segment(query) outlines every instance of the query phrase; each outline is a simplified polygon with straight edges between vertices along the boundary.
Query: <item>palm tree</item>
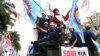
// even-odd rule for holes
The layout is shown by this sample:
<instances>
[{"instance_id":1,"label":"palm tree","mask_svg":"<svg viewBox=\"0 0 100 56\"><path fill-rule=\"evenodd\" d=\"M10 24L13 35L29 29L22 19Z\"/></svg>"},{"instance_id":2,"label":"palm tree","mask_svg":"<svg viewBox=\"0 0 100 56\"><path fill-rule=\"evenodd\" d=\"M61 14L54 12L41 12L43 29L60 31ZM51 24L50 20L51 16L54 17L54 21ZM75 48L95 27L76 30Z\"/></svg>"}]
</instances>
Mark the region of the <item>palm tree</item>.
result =
<instances>
[{"instance_id":1,"label":"palm tree","mask_svg":"<svg viewBox=\"0 0 100 56\"><path fill-rule=\"evenodd\" d=\"M14 25L12 21L13 19L14 21L14 19L10 17L11 12L10 8L13 7L14 9L14 5L10 3L5 2L5 0L0 0L0 34L3 36L4 34L7 30L7 25L13 26ZM0 38L0 44L1 42L4 38L5 37L1 37ZM0 47L0 53L3 52L1 50L3 49ZM1 47L1 43L0 45ZM0 56L1 56L2 55L0 55Z\"/></svg>"},{"instance_id":2,"label":"palm tree","mask_svg":"<svg viewBox=\"0 0 100 56\"><path fill-rule=\"evenodd\" d=\"M7 25L9 25L13 26L14 25L12 21L13 19L14 21L14 19L10 17L11 12L10 8L15 6L13 4L4 2L4 0L0 0L0 32L3 33L1 32L6 32L7 30Z\"/></svg>"},{"instance_id":3,"label":"palm tree","mask_svg":"<svg viewBox=\"0 0 100 56\"><path fill-rule=\"evenodd\" d=\"M9 32L10 34L12 44L16 51L17 52L21 49L20 42L19 44L20 39L20 35L15 31L12 32L12 31Z\"/></svg>"}]
</instances>

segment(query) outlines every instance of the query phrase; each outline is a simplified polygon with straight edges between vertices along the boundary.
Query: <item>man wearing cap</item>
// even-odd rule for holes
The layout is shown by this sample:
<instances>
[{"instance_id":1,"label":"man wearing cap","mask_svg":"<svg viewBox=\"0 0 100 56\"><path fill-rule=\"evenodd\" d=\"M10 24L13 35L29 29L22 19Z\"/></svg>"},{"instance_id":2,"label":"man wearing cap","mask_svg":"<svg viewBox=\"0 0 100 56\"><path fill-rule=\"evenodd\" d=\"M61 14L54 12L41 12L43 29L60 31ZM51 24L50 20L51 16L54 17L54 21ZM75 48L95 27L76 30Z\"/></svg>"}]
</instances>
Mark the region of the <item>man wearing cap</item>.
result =
<instances>
[{"instance_id":1,"label":"man wearing cap","mask_svg":"<svg viewBox=\"0 0 100 56\"><path fill-rule=\"evenodd\" d=\"M48 24L48 19L46 18L46 14L44 13L42 13L42 17L38 18L36 23L38 23L36 24L42 28L44 28L46 21ZM43 33L40 31L38 31L38 39L39 41L42 37L43 39Z\"/></svg>"},{"instance_id":2,"label":"man wearing cap","mask_svg":"<svg viewBox=\"0 0 100 56\"><path fill-rule=\"evenodd\" d=\"M48 22L44 22L44 26L43 29L48 30L49 26Z\"/></svg>"},{"instance_id":3,"label":"man wearing cap","mask_svg":"<svg viewBox=\"0 0 100 56\"><path fill-rule=\"evenodd\" d=\"M37 24L41 27L43 28L44 27L44 23L47 22L48 24L48 18L46 18L46 14L44 13L42 13L42 17L41 17L37 20Z\"/></svg>"},{"instance_id":4,"label":"man wearing cap","mask_svg":"<svg viewBox=\"0 0 100 56\"><path fill-rule=\"evenodd\" d=\"M78 33L79 32L76 32L73 26L70 26L69 29L71 33L71 38L69 42L69 44L71 47L72 49L75 45L77 47L81 47L82 46L82 42Z\"/></svg>"},{"instance_id":5,"label":"man wearing cap","mask_svg":"<svg viewBox=\"0 0 100 56\"><path fill-rule=\"evenodd\" d=\"M46 30L50 29L49 28L49 25L47 21L46 23L45 21L43 29ZM47 37L48 35L48 34L43 32L42 36L43 34L43 38Z\"/></svg>"},{"instance_id":6,"label":"man wearing cap","mask_svg":"<svg viewBox=\"0 0 100 56\"><path fill-rule=\"evenodd\" d=\"M97 49L92 40L92 39L96 40L98 35L97 33L97 37L90 29L91 28L90 24L86 24L84 32L85 45L86 46L88 47L89 55L90 56L98 56Z\"/></svg>"}]
</instances>

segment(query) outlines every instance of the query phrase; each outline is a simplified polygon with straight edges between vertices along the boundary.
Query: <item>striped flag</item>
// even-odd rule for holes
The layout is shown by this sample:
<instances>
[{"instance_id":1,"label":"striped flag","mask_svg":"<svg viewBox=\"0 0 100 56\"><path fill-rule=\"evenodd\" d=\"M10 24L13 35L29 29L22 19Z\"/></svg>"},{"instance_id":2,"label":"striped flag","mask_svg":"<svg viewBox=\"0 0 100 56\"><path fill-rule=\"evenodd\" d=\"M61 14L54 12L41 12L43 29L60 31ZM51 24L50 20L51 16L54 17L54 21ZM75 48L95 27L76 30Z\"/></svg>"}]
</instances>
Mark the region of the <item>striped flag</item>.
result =
<instances>
[{"instance_id":1,"label":"striped flag","mask_svg":"<svg viewBox=\"0 0 100 56\"><path fill-rule=\"evenodd\" d=\"M35 24L37 17L40 12L40 7L38 5L35 1L36 0L23 0L23 1L26 6L28 15L30 18L31 23L34 24Z\"/></svg>"},{"instance_id":2,"label":"striped flag","mask_svg":"<svg viewBox=\"0 0 100 56\"><path fill-rule=\"evenodd\" d=\"M76 0L73 0L73 2L71 10L69 12L69 19L71 26L73 26L74 27L76 31L78 31L80 36L83 43L85 43L83 36L83 32L80 19L79 17L79 13Z\"/></svg>"}]
</instances>

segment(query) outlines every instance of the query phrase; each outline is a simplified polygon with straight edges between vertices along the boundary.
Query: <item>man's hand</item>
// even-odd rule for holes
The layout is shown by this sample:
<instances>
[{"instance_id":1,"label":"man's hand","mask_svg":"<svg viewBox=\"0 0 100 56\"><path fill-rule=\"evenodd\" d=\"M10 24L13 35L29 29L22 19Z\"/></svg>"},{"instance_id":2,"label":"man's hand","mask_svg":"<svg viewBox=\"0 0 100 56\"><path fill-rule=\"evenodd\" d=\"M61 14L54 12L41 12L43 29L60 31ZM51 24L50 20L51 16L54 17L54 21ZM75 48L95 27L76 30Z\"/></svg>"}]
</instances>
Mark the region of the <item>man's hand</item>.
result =
<instances>
[{"instance_id":1,"label":"man's hand","mask_svg":"<svg viewBox=\"0 0 100 56\"><path fill-rule=\"evenodd\" d=\"M47 30L46 30L42 28L37 25L36 28L43 32L47 33Z\"/></svg>"},{"instance_id":2,"label":"man's hand","mask_svg":"<svg viewBox=\"0 0 100 56\"><path fill-rule=\"evenodd\" d=\"M97 33L96 31L97 36L99 36L100 34L99 30Z\"/></svg>"}]
</instances>

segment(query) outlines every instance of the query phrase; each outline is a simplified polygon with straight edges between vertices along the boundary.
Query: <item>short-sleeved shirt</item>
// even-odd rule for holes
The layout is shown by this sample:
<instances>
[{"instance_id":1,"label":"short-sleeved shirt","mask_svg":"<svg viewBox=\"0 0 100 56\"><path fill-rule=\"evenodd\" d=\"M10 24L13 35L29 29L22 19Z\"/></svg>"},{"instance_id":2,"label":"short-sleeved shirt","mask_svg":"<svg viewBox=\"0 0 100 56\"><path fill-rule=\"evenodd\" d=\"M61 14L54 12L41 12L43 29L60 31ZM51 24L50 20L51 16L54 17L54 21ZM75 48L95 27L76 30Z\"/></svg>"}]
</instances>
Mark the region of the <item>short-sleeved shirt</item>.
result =
<instances>
[{"instance_id":1,"label":"short-sleeved shirt","mask_svg":"<svg viewBox=\"0 0 100 56\"><path fill-rule=\"evenodd\" d=\"M70 46L73 44L76 39L77 39L77 43L74 45L78 47L81 46L82 46L82 42L78 33L79 32L73 31L72 34L72 36L69 43Z\"/></svg>"},{"instance_id":2,"label":"short-sleeved shirt","mask_svg":"<svg viewBox=\"0 0 100 56\"><path fill-rule=\"evenodd\" d=\"M93 44L92 39L96 40L96 35L92 32L90 30L86 30L85 29L84 34L85 43L89 45L92 44Z\"/></svg>"},{"instance_id":3,"label":"short-sleeved shirt","mask_svg":"<svg viewBox=\"0 0 100 56\"><path fill-rule=\"evenodd\" d=\"M44 23L49 21L47 20L49 19L45 18L41 17L43 18L39 18L39 26L43 28L44 27Z\"/></svg>"}]
</instances>

